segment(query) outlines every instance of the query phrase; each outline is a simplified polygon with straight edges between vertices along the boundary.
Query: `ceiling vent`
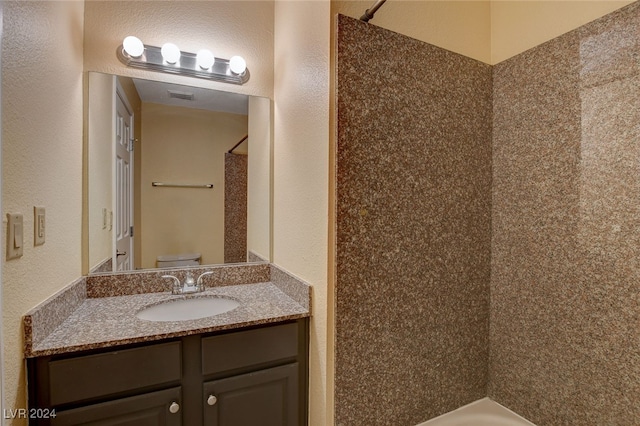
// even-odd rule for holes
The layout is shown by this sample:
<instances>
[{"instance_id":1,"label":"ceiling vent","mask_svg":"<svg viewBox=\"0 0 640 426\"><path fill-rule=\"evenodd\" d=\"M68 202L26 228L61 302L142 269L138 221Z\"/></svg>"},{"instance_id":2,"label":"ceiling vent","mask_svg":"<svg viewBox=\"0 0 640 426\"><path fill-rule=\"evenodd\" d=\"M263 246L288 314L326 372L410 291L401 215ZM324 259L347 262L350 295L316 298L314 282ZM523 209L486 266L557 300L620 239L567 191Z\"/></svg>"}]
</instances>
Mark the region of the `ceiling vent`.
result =
<instances>
[{"instance_id":1,"label":"ceiling vent","mask_svg":"<svg viewBox=\"0 0 640 426\"><path fill-rule=\"evenodd\" d=\"M195 97L193 93L168 90L169 98L185 100L189 101L193 101Z\"/></svg>"}]
</instances>

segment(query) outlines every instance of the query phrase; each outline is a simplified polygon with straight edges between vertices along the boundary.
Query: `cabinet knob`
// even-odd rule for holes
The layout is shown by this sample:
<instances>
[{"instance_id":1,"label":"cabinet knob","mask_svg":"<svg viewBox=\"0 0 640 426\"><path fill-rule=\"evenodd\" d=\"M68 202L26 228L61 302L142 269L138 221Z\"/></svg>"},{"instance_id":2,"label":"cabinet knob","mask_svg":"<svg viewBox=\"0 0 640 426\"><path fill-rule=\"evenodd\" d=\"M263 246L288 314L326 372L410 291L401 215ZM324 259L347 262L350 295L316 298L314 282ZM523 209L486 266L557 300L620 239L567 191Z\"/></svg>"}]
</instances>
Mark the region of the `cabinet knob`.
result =
<instances>
[{"instance_id":1,"label":"cabinet knob","mask_svg":"<svg viewBox=\"0 0 640 426\"><path fill-rule=\"evenodd\" d=\"M217 400L216 396L210 394L207 400L207 404L211 406L215 405L217 401Z\"/></svg>"},{"instance_id":2,"label":"cabinet knob","mask_svg":"<svg viewBox=\"0 0 640 426\"><path fill-rule=\"evenodd\" d=\"M173 414L177 413L180 409L180 405L176 402L172 402L169 408L169 411Z\"/></svg>"}]
</instances>

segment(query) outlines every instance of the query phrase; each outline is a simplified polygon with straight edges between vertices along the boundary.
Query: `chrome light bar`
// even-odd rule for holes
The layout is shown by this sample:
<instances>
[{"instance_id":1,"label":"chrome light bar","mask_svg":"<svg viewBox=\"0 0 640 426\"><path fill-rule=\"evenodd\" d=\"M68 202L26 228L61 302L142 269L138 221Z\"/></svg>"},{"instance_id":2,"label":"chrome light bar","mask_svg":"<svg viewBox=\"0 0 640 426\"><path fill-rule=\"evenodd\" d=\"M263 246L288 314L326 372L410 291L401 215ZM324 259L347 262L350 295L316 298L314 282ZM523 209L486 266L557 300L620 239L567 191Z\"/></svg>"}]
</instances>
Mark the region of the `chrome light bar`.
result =
<instances>
[{"instance_id":1,"label":"chrome light bar","mask_svg":"<svg viewBox=\"0 0 640 426\"><path fill-rule=\"evenodd\" d=\"M136 57L129 55L122 44L117 49L116 53L119 60L124 64L130 67L138 68L173 74L183 75L241 85L247 82L250 78L250 74L248 68L238 75L231 70L230 60L219 58L216 57L212 66L208 69L204 69L197 64L197 55L189 52L181 52L178 61L172 64L167 62L162 55L160 47L144 45L143 53Z\"/></svg>"}]
</instances>

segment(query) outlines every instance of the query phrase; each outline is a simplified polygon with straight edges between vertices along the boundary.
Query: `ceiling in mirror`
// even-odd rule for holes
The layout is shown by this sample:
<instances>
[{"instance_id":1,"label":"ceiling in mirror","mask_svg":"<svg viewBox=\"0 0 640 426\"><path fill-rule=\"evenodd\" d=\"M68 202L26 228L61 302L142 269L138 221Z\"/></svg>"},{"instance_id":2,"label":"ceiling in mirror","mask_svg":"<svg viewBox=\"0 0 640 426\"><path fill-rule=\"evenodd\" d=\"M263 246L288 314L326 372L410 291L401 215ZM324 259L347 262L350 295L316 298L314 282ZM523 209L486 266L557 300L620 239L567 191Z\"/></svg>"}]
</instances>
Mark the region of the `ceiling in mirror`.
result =
<instances>
[{"instance_id":1,"label":"ceiling in mirror","mask_svg":"<svg viewBox=\"0 0 640 426\"><path fill-rule=\"evenodd\" d=\"M146 102L169 105L237 114L248 115L248 104L249 96L235 93L219 91L197 87L180 85L175 84L134 78L133 81L142 102Z\"/></svg>"},{"instance_id":2,"label":"ceiling in mirror","mask_svg":"<svg viewBox=\"0 0 640 426\"><path fill-rule=\"evenodd\" d=\"M271 257L270 165L271 149L271 100L191 86L114 76L91 72L89 76L87 155L88 262L87 271L96 273L203 264L233 263L251 261L269 261Z\"/></svg>"}]
</instances>

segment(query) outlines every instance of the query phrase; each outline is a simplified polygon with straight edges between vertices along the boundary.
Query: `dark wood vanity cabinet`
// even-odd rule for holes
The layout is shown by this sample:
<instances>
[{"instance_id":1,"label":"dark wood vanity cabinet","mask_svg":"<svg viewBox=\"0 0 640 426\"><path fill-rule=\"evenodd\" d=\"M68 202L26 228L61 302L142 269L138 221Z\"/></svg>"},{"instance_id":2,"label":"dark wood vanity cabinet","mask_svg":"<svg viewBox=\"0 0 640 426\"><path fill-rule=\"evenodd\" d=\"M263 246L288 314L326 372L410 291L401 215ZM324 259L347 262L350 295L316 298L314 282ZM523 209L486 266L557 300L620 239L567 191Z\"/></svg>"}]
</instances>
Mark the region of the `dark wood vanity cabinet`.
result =
<instances>
[{"instance_id":1,"label":"dark wood vanity cabinet","mask_svg":"<svg viewBox=\"0 0 640 426\"><path fill-rule=\"evenodd\" d=\"M307 424L308 352L308 322L307 318L271 325L209 334L188 336L158 343L139 344L86 352L28 359L29 394L30 424L59 426L84 425L153 426L202 425L247 426L295 426Z\"/></svg>"}]
</instances>

